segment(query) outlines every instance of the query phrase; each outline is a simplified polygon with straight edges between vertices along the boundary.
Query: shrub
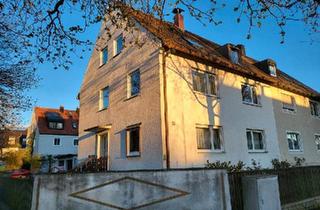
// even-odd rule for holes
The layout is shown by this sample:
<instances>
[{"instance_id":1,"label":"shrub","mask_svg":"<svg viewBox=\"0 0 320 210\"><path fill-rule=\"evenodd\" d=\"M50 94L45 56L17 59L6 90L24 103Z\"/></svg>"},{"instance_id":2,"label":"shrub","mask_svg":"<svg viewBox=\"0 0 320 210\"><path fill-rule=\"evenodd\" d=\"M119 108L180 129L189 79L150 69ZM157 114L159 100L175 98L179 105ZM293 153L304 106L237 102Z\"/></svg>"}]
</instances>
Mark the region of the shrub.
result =
<instances>
[{"instance_id":1,"label":"shrub","mask_svg":"<svg viewBox=\"0 0 320 210\"><path fill-rule=\"evenodd\" d=\"M242 161L239 161L237 164L233 165L232 165L230 161L226 162L217 161L215 162L210 163L208 159L207 162L205 166L206 168L215 169L225 169L229 172L238 172L243 170L245 165Z\"/></svg>"}]
</instances>

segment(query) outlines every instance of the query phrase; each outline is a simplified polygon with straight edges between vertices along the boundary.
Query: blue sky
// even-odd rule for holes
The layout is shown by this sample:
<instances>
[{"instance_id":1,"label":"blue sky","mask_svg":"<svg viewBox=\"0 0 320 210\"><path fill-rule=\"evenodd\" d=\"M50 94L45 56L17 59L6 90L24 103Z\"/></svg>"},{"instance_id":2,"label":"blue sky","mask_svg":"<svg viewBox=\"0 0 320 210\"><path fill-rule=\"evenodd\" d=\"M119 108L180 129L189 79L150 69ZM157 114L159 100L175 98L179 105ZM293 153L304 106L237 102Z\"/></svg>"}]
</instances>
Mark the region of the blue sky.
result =
<instances>
[{"instance_id":1,"label":"blue sky","mask_svg":"<svg viewBox=\"0 0 320 210\"><path fill-rule=\"evenodd\" d=\"M210 25L204 26L190 16L185 11L185 29L202 36L219 44L231 43L238 44L244 44L246 49L246 54L258 60L262 60L266 58L270 58L276 61L277 67L316 90L320 92L320 42L316 43L310 44L310 37L307 33L305 26L301 23L294 23L286 25L286 38L284 44L279 44L281 40L278 27L270 19L262 23L262 27L253 29L252 38L248 40L246 39L247 31L247 22L244 20L236 24L236 17L231 7L227 7L223 11L218 13L218 18L222 20L223 24L216 26ZM61 105L68 109L74 109L80 105L76 97L79 91L91 52L86 51L83 55L84 59L75 56L72 58L73 64L68 71L62 69L54 70L50 63L46 63L38 66L38 75L42 78L37 87L28 92L36 101L36 106L57 108ZM82 36L86 39L95 40L99 29L99 25L94 25ZM22 113L23 120L23 124L27 125L30 121L32 110ZM168 16L167 20L171 21L173 16ZM67 21L74 21L73 17Z\"/></svg>"}]
</instances>

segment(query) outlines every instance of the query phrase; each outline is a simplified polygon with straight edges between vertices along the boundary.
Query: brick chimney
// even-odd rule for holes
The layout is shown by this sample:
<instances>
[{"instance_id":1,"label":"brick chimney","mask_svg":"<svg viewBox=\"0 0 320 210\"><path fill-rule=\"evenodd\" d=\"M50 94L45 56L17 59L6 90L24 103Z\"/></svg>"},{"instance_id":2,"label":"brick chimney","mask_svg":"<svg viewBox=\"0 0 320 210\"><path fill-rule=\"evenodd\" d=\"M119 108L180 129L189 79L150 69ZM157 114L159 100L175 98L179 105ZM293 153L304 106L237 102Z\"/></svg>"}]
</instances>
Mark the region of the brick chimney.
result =
<instances>
[{"instance_id":1,"label":"brick chimney","mask_svg":"<svg viewBox=\"0 0 320 210\"><path fill-rule=\"evenodd\" d=\"M62 114L64 111L64 106L61 105L59 109Z\"/></svg>"},{"instance_id":2,"label":"brick chimney","mask_svg":"<svg viewBox=\"0 0 320 210\"><path fill-rule=\"evenodd\" d=\"M182 14L183 11L184 13L184 10L180 8L174 8L172 12L175 14L174 19L174 25L181 29L182 30L184 30L184 18Z\"/></svg>"}]
</instances>

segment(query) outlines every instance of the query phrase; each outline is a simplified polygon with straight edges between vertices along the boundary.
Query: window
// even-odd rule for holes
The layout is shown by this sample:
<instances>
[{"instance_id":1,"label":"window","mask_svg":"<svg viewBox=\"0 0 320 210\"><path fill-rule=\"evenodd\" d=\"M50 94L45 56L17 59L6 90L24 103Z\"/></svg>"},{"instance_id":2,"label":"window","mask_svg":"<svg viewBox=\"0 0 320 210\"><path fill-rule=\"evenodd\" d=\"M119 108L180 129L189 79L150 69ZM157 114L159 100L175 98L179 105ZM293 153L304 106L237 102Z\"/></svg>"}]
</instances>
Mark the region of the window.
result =
<instances>
[{"instance_id":1,"label":"window","mask_svg":"<svg viewBox=\"0 0 320 210\"><path fill-rule=\"evenodd\" d=\"M74 139L73 145L76 146L78 146L78 139Z\"/></svg>"},{"instance_id":2,"label":"window","mask_svg":"<svg viewBox=\"0 0 320 210\"><path fill-rule=\"evenodd\" d=\"M15 145L16 141L15 143L15 137L14 136L10 136L9 139L8 144L11 145Z\"/></svg>"},{"instance_id":3,"label":"window","mask_svg":"<svg viewBox=\"0 0 320 210\"><path fill-rule=\"evenodd\" d=\"M260 105L258 96L257 94L256 87L255 87L247 84L243 84L241 87L242 97L242 101L246 103L258 105L259 103Z\"/></svg>"},{"instance_id":4,"label":"window","mask_svg":"<svg viewBox=\"0 0 320 210\"><path fill-rule=\"evenodd\" d=\"M230 49L230 55L229 55L232 62L232 63L236 64L240 64L240 60L239 51L238 49Z\"/></svg>"},{"instance_id":5,"label":"window","mask_svg":"<svg viewBox=\"0 0 320 210\"><path fill-rule=\"evenodd\" d=\"M122 50L123 48L123 38L122 34L115 39L117 40L114 40L114 56L118 55Z\"/></svg>"},{"instance_id":6,"label":"window","mask_svg":"<svg viewBox=\"0 0 320 210\"><path fill-rule=\"evenodd\" d=\"M311 115L313 116L320 117L320 111L319 104L317 102L311 101L310 100L310 105Z\"/></svg>"},{"instance_id":7,"label":"window","mask_svg":"<svg viewBox=\"0 0 320 210\"><path fill-rule=\"evenodd\" d=\"M135 126L133 127L127 128L127 156L139 156L140 154L140 128L139 126Z\"/></svg>"},{"instance_id":8,"label":"window","mask_svg":"<svg viewBox=\"0 0 320 210\"><path fill-rule=\"evenodd\" d=\"M215 79L215 75L210 73L193 70L192 72L193 80L193 88L194 90L205 94L212 95L216 95L216 88Z\"/></svg>"},{"instance_id":9,"label":"window","mask_svg":"<svg viewBox=\"0 0 320 210\"><path fill-rule=\"evenodd\" d=\"M295 104L293 96L285 94L282 94L282 100L283 106L283 110L291 112L295 112Z\"/></svg>"},{"instance_id":10,"label":"window","mask_svg":"<svg viewBox=\"0 0 320 210\"><path fill-rule=\"evenodd\" d=\"M105 109L109 107L109 87L107 87L105 88L101 90L100 89L100 94L99 98L100 96L99 103L99 109L101 110Z\"/></svg>"},{"instance_id":11,"label":"window","mask_svg":"<svg viewBox=\"0 0 320 210\"><path fill-rule=\"evenodd\" d=\"M54 138L54 145L60 145L60 138Z\"/></svg>"},{"instance_id":12,"label":"window","mask_svg":"<svg viewBox=\"0 0 320 210\"><path fill-rule=\"evenodd\" d=\"M60 167L64 167L64 162L66 161L62 160L59 160L58 163L59 168Z\"/></svg>"},{"instance_id":13,"label":"window","mask_svg":"<svg viewBox=\"0 0 320 210\"><path fill-rule=\"evenodd\" d=\"M204 150L212 151L210 150L220 151L222 150L221 129L222 128L214 128L211 126L207 127L196 127L197 148L199 150L200 150L206 151Z\"/></svg>"},{"instance_id":14,"label":"window","mask_svg":"<svg viewBox=\"0 0 320 210\"><path fill-rule=\"evenodd\" d=\"M275 64L269 64L269 69L270 75L276 77L277 76L276 72L276 68Z\"/></svg>"},{"instance_id":15,"label":"window","mask_svg":"<svg viewBox=\"0 0 320 210\"><path fill-rule=\"evenodd\" d=\"M316 146L318 151L320 151L320 134L316 134L315 136L315 140Z\"/></svg>"},{"instance_id":16,"label":"window","mask_svg":"<svg viewBox=\"0 0 320 210\"><path fill-rule=\"evenodd\" d=\"M128 90L128 97L134 96L139 94L140 92L140 72L141 71L137 70L135 71L130 74L129 73Z\"/></svg>"},{"instance_id":17,"label":"window","mask_svg":"<svg viewBox=\"0 0 320 210\"><path fill-rule=\"evenodd\" d=\"M247 129L246 133L247 141L247 146L249 151L264 151L266 150L265 145L264 136L264 132L263 130L259 130Z\"/></svg>"},{"instance_id":18,"label":"window","mask_svg":"<svg viewBox=\"0 0 320 210\"><path fill-rule=\"evenodd\" d=\"M100 53L100 65L105 65L103 64L107 63L108 59L108 47L105 47Z\"/></svg>"},{"instance_id":19,"label":"window","mask_svg":"<svg viewBox=\"0 0 320 210\"><path fill-rule=\"evenodd\" d=\"M63 123L61 122L49 122L48 126L49 126L50 129L55 129L62 130L63 128Z\"/></svg>"},{"instance_id":20,"label":"window","mask_svg":"<svg viewBox=\"0 0 320 210\"><path fill-rule=\"evenodd\" d=\"M300 134L296 132L287 132L287 136L288 146L289 151L302 151L302 145L300 137Z\"/></svg>"},{"instance_id":21,"label":"window","mask_svg":"<svg viewBox=\"0 0 320 210\"><path fill-rule=\"evenodd\" d=\"M76 122L72 122L72 128L75 129L78 127L78 123Z\"/></svg>"}]
</instances>

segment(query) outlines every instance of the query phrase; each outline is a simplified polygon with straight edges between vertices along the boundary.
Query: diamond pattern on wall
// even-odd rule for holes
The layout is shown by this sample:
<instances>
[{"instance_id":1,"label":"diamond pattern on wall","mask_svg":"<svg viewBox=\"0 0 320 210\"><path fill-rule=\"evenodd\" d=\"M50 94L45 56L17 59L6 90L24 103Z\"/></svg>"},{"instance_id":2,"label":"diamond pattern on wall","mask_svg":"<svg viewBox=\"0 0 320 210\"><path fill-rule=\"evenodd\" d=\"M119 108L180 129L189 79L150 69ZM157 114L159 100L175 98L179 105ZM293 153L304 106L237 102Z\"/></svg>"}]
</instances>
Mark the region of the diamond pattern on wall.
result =
<instances>
[{"instance_id":1,"label":"diamond pattern on wall","mask_svg":"<svg viewBox=\"0 0 320 210\"><path fill-rule=\"evenodd\" d=\"M70 196L87 201L96 203L107 206L112 208L125 210L132 209L137 209L143 207L170 200L183 196L187 195L190 193L181 190L150 182L130 177L124 177L119 179L112 181L99 185L77 192L70 194Z\"/></svg>"}]
</instances>

